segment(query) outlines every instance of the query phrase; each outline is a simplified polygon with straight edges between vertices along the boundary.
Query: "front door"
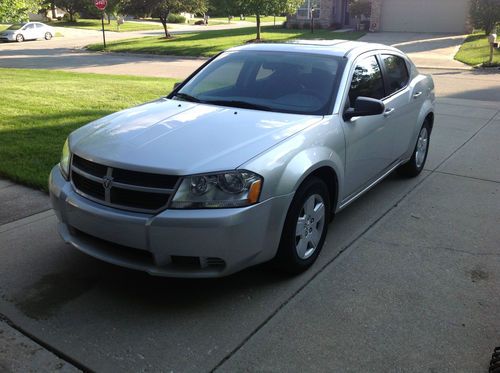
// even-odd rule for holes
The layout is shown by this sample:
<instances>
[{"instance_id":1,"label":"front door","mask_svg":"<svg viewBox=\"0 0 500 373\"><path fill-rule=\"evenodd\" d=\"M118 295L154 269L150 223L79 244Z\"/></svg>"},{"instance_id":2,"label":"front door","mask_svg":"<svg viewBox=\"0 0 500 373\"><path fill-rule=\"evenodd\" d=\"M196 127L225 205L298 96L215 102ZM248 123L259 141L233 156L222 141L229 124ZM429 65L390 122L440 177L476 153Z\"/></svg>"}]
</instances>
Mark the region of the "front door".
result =
<instances>
[{"instance_id":1,"label":"front door","mask_svg":"<svg viewBox=\"0 0 500 373\"><path fill-rule=\"evenodd\" d=\"M342 121L343 128L346 140L346 153L344 199L358 192L364 188L390 166L393 161L393 149L390 137L390 130L384 114L354 118L352 120ZM356 66L352 74L351 84L348 97L346 101L346 107L353 106L356 98L361 96L379 99L383 99L385 95L384 83L380 66L375 54L367 57L363 57L356 62Z\"/></svg>"}]
</instances>

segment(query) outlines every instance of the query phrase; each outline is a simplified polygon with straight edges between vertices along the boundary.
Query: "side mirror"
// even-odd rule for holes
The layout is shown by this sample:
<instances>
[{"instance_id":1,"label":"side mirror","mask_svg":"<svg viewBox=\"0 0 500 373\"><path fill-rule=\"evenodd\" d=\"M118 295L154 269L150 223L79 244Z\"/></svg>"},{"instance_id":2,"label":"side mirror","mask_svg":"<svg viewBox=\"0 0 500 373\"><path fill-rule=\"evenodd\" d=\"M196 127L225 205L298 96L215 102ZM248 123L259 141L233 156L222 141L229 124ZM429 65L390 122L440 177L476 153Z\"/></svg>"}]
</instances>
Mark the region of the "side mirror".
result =
<instances>
[{"instance_id":1,"label":"side mirror","mask_svg":"<svg viewBox=\"0 0 500 373\"><path fill-rule=\"evenodd\" d=\"M385 104L381 100L365 97L359 96L356 100L354 104L354 108L350 108L345 111L343 115L343 119L347 121L355 117L360 117L367 116L378 115L383 113L385 109Z\"/></svg>"}]
</instances>

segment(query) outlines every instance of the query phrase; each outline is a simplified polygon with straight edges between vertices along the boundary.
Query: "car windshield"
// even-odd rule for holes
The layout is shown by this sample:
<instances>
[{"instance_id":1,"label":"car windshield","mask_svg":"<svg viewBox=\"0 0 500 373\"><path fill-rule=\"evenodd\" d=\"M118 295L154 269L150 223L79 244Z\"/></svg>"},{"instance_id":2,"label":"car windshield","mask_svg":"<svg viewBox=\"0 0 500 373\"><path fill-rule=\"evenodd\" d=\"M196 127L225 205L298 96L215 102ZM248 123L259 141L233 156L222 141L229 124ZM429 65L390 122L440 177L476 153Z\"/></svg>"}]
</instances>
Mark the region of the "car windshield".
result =
<instances>
[{"instance_id":1,"label":"car windshield","mask_svg":"<svg viewBox=\"0 0 500 373\"><path fill-rule=\"evenodd\" d=\"M173 97L177 99L225 106L291 113L303 114L324 115L328 114L337 94L339 77L342 75L343 65L342 59L336 56L290 52L248 51L235 51L223 53L183 86Z\"/></svg>"},{"instance_id":2,"label":"car windshield","mask_svg":"<svg viewBox=\"0 0 500 373\"><path fill-rule=\"evenodd\" d=\"M18 30L22 28L25 24L15 24L11 25L11 26L6 29L8 30Z\"/></svg>"}]
</instances>

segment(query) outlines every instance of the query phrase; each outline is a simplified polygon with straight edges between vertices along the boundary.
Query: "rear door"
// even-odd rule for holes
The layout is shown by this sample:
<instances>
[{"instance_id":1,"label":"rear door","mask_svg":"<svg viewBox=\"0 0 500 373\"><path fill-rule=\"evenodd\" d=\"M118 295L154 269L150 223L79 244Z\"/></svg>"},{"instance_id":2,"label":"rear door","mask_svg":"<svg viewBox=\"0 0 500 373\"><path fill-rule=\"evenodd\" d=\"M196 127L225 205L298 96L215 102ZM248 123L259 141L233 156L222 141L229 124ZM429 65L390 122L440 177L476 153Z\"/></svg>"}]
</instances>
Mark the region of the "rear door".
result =
<instances>
[{"instance_id":1,"label":"rear door","mask_svg":"<svg viewBox=\"0 0 500 373\"><path fill-rule=\"evenodd\" d=\"M35 23L35 38L44 38L45 36L45 29L44 25L43 25L39 23Z\"/></svg>"},{"instance_id":2,"label":"rear door","mask_svg":"<svg viewBox=\"0 0 500 373\"><path fill-rule=\"evenodd\" d=\"M408 150L414 133L416 122L423 97L423 92L414 91L410 81L409 66L404 58L395 54L387 53L383 53L379 56L379 60L383 68L384 82L386 89L386 96L383 100L386 107L386 118L388 130L393 149L393 160L401 158Z\"/></svg>"}]
</instances>

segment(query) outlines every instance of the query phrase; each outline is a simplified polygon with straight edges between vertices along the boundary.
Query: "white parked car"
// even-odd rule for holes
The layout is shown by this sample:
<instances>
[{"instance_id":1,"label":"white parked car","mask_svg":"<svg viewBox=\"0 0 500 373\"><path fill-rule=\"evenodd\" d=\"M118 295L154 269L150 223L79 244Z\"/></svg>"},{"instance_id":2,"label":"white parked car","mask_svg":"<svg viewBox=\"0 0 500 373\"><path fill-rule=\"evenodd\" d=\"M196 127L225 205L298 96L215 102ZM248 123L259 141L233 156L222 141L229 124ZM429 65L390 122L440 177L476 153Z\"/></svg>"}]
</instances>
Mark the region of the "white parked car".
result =
<instances>
[{"instance_id":1,"label":"white parked car","mask_svg":"<svg viewBox=\"0 0 500 373\"><path fill-rule=\"evenodd\" d=\"M54 28L45 24L38 22L28 22L26 23L14 24L5 30L0 33L0 40L13 41L22 42L26 40L33 40L41 38L48 40L55 36L55 32Z\"/></svg>"},{"instance_id":2,"label":"white parked car","mask_svg":"<svg viewBox=\"0 0 500 373\"><path fill-rule=\"evenodd\" d=\"M424 168L434 121L434 84L431 76L421 74L407 56L395 48L376 44L334 40L277 44L259 43L233 48L212 59L166 97L101 118L71 133L65 145L60 165L53 167L49 182L52 204L59 220L59 232L64 240L85 253L108 262L162 276L193 277L219 277L274 258L276 264L293 273L304 271L315 261L323 245L328 225L332 217L395 170L405 176L416 177Z\"/></svg>"}]
</instances>

